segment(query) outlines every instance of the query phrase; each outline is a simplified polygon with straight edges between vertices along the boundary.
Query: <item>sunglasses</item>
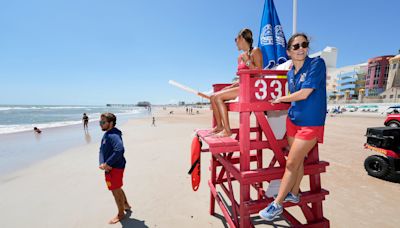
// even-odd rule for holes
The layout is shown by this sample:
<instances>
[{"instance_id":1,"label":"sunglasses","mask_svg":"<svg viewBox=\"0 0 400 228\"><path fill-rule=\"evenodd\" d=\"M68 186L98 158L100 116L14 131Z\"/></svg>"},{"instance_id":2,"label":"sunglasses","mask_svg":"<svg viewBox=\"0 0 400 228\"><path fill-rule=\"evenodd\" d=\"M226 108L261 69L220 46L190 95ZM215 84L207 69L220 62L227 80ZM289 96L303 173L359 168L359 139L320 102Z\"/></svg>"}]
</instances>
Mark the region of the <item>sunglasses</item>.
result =
<instances>
[{"instance_id":1,"label":"sunglasses","mask_svg":"<svg viewBox=\"0 0 400 228\"><path fill-rule=\"evenodd\" d=\"M301 48L300 47L304 48L308 48L309 46L309 42L306 41L306 42L299 43L291 46L292 51L293 50L297 50Z\"/></svg>"},{"instance_id":2,"label":"sunglasses","mask_svg":"<svg viewBox=\"0 0 400 228\"><path fill-rule=\"evenodd\" d=\"M100 126L101 125L103 125L107 122L105 121L99 121Z\"/></svg>"}]
</instances>

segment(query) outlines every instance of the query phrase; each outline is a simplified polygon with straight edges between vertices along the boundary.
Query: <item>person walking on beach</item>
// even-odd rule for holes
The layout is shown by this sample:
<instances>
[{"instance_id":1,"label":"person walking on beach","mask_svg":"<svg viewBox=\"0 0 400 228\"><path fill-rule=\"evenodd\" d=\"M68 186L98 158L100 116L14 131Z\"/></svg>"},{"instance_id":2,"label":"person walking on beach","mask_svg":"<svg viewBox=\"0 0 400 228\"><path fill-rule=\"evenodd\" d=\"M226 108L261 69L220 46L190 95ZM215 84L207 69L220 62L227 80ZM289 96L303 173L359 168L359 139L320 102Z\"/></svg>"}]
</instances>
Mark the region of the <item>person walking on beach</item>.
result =
<instances>
[{"instance_id":1,"label":"person walking on beach","mask_svg":"<svg viewBox=\"0 0 400 228\"><path fill-rule=\"evenodd\" d=\"M212 95L210 99L211 104L216 123L217 126L211 131L210 135L213 135L213 137L224 137L231 136L232 134L229 122L227 107L224 101L235 99L239 94L239 84L236 80L232 85L226 87ZM262 69L263 63L263 59L262 54L259 48L253 48L253 42L252 31L246 28L241 30L235 40L236 45L239 51L243 51L238 58L238 70L249 69Z\"/></svg>"},{"instance_id":2,"label":"person walking on beach","mask_svg":"<svg viewBox=\"0 0 400 228\"><path fill-rule=\"evenodd\" d=\"M87 113L83 113L83 117L82 118L84 130L88 130L88 126L89 118L86 114Z\"/></svg>"},{"instance_id":3,"label":"person walking on beach","mask_svg":"<svg viewBox=\"0 0 400 228\"><path fill-rule=\"evenodd\" d=\"M128 202L125 194L122 188L123 184L123 176L126 163L124 155L124 148L122 138L122 132L115 127L116 123L116 116L111 113L103 113L99 122L101 129L105 132L101 142L99 157L99 168L105 171L105 178L108 189L112 192L116 202L118 210L118 214L113 218L109 221L109 224L113 224L117 223L124 218L125 214L125 210L129 211L131 207Z\"/></svg>"},{"instance_id":4,"label":"person walking on beach","mask_svg":"<svg viewBox=\"0 0 400 228\"><path fill-rule=\"evenodd\" d=\"M271 221L283 212L282 202L300 203L300 198L299 189L302 178L304 174L304 159L312 148L318 143L323 143L324 129L327 108L326 93L326 66L323 58L312 58L308 57L308 50L309 42L308 37L304 34L295 34L289 39L287 49L288 56L293 60L293 66L287 74L290 95L284 96L272 101L272 104L277 104L283 102L291 102L291 106L288 112L288 116L286 123L288 141L290 149L286 164L284 175L281 181L280 189L273 202L264 209L259 212L260 217L267 221Z\"/></svg>"},{"instance_id":5,"label":"person walking on beach","mask_svg":"<svg viewBox=\"0 0 400 228\"><path fill-rule=\"evenodd\" d=\"M152 117L152 126L156 127L155 122L155 117Z\"/></svg>"}]
</instances>

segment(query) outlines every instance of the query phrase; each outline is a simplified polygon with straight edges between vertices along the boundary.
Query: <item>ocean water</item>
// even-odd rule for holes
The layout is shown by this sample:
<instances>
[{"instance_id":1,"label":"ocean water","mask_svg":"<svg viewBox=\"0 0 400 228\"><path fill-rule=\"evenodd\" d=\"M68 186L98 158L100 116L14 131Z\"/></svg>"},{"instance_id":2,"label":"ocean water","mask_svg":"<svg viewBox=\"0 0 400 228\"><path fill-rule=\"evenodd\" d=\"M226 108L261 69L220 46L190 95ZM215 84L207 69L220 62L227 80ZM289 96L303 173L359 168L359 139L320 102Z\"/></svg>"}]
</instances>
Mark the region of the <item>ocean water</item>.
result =
<instances>
[{"instance_id":1,"label":"ocean water","mask_svg":"<svg viewBox=\"0 0 400 228\"><path fill-rule=\"evenodd\" d=\"M89 121L98 121L101 113L106 112L111 112L117 115L117 119L120 116L142 116L149 112L145 109L140 107L107 107L106 105L102 106L89 106L71 105L67 106L63 105L0 105L0 134L14 133L18 132L31 131L35 126L42 130L43 129L80 124L82 123L82 116L85 112L89 117Z\"/></svg>"},{"instance_id":2,"label":"ocean water","mask_svg":"<svg viewBox=\"0 0 400 228\"><path fill-rule=\"evenodd\" d=\"M130 119L150 117L151 113L147 109L136 107L117 107L95 106L80 106L16 105L0 105L0 167L2 167L0 174L0 185L3 180L2 176L26 167L66 151L72 148L93 143L100 145L101 138L104 133L101 129L98 122L101 113L106 112L111 112L117 115L117 127L120 128ZM82 116L85 112L89 117L89 127L88 131L83 131ZM34 133L33 128L35 126L42 130L41 134ZM93 161L94 167L97 167L97 161ZM97 154L98 150L88 152Z\"/></svg>"}]
</instances>

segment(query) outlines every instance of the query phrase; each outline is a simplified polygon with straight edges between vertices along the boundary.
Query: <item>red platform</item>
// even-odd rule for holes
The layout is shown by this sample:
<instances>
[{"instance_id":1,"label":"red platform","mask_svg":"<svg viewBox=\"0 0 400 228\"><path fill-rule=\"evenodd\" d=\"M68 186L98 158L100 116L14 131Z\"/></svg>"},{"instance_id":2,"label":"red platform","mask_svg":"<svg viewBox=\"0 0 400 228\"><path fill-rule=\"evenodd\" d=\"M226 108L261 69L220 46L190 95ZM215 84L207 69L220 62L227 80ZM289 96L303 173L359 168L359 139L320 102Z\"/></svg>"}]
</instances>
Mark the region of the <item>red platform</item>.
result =
<instances>
[{"instance_id":1,"label":"red platform","mask_svg":"<svg viewBox=\"0 0 400 228\"><path fill-rule=\"evenodd\" d=\"M228 137L220 138L207 137L209 131L203 130L196 131L202 141L207 144L209 148L202 148L202 152L210 152L212 156L210 168L211 174L209 185L211 191L210 202L210 214L214 215L216 201L220 207L225 218L230 227L254 227L252 221L258 218L258 212L274 199L266 197L264 189L271 180L281 179L284 174L288 144L286 138L277 140L264 111L285 110L289 109L289 104L277 104L273 105L267 101L287 94L287 89L286 71L260 70L244 70L238 72L240 89L239 102L227 104L229 112L239 112L240 118L240 127L232 130L236 137L232 138ZM321 188L320 174L325 171L329 163L319 160L318 145L308 155L304 167L304 175L309 177L310 189L301 193L301 200L298 204L284 203L283 218L293 227L329 227L329 221L323 215L322 202L329 193L327 190ZM294 206L299 207L304 215L303 219L296 218L285 209ZM263 164L263 157L264 153L273 153L273 157L268 164ZM228 84L215 84L214 91L221 89ZM255 125L251 127L250 120L251 115L255 115Z\"/></svg>"}]
</instances>

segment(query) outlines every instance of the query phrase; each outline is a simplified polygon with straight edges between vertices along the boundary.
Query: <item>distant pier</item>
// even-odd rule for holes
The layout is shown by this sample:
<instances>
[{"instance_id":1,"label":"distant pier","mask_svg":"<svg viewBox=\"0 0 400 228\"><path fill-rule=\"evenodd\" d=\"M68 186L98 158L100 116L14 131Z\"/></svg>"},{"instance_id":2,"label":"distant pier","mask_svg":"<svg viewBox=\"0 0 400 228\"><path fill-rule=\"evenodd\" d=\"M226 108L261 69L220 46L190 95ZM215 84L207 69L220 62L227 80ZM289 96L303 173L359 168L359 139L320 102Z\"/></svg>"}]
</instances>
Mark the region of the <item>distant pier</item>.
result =
<instances>
[{"instance_id":1,"label":"distant pier","mask_svg":"<svg viewBox=\"0 0 400 228\"><path fill-rule=\"evenodd\" d=\"M106 104L107 107L135 107L138 105L136 104Z\"/></svg>"}]
</instances>

